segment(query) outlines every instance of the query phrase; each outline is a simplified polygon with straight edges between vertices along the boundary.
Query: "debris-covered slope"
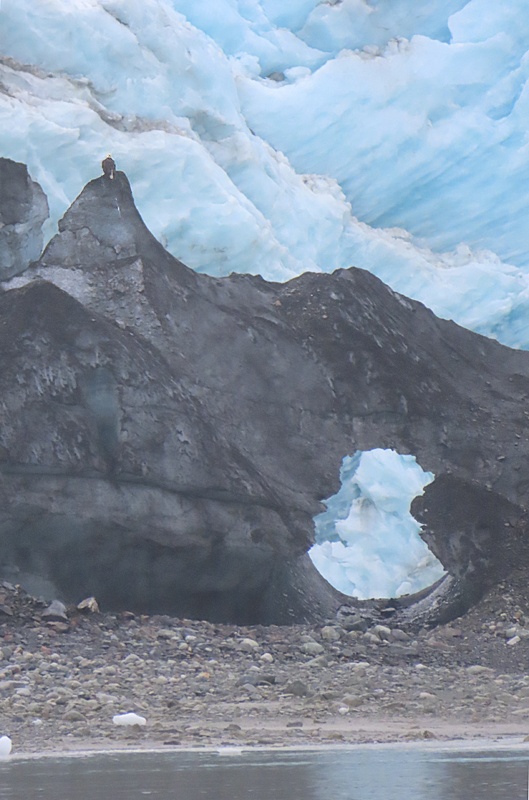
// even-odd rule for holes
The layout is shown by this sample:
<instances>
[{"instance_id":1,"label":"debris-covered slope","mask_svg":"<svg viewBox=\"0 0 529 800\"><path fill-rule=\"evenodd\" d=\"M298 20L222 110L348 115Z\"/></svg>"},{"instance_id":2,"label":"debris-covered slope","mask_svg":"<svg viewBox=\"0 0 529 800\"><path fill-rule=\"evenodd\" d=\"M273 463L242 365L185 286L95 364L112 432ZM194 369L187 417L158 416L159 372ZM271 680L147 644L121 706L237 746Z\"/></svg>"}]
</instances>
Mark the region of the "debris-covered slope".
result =
<instances>
[{"instance_id":1,"label":"debris-covered slope","mask_svg":"<svg viewBox=\"0 0 529 800\"><path fill-rule=\"evenodd\" d=\"M462 610L523 557L525 513L529 489L522 475L527 451L524 404L529 391L529 357L437 318L422 305L397 295L372 275L358 269L304 275L285 284L268 283L258 277L235 275L222 279L196 274L167 253L147 230L135 206L126 176L118 172L114 181L102 177L89 183L69 210L39 262L24 273L26 285L1 295L2 464L3 560L13 569L46 579L65 594L99 594L109 605L173 611L218 619L287 621L329 614L339 601L308 563L305 554L312 541L312 518L337 485L340 460L357 449L387 447L412 454L437 477L418 506L430 545L455 579L447 581L452 609Z\"/></svg>"}]
</instances>

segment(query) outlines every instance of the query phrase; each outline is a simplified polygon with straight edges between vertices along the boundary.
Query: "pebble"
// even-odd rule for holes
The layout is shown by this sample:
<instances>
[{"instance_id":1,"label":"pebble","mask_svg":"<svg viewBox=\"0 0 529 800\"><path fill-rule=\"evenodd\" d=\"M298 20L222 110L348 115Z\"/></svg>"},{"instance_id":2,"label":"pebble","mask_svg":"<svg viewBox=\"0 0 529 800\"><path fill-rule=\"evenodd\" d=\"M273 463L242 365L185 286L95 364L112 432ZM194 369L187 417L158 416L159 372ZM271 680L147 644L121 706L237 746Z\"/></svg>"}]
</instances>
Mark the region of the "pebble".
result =
<instances>
[{"instance_id":1,"label":"pebble","mask_svg":"<svg viewBox=\"0 0 529 800\"><path fill-rule=\"evenodd\" d=\"M81 601L77 606L77 610L81 612L88 613L99 613L100 611L98 603L95 597L91 596Z\"/></svg>"},{"instance_id":2,"label":"pebble","mask_svg":"<svg viewBox=\"0 0 529 800\"><path fill-rule=\"evenodd\" d=\"M371 630L372 633L380 639L384 641L388 641L391 637L392 632L390 628L386 626L378 624L374 626Z\"/></svg>"},{"instance_id":3,"label":"pebble","mask_svg":"<svg viewBox=\"0 0 529 800\"><path fill-rule=\"evenodd\" d=\"M321 633L322 638L326 641L332 642L336 642L340 640L342 635L342 631L338 628L334 626L326 626L322 628Z\"/></svg>"},{"instance_id":4,"label":"pebble","mask_svg":"<svg viewBox=\"0 0 529 800\"><path fill-rule=\"evenodd\" d=\"M260 656L260 661L264 662L269 664L274 662L274 658L272 654L268 652L264 653Z\"/></svg>"},{"instance_id":5,"label":"pebble","mask_svg":"<svg viewBox=\"0 0 529 800\"><path fill-rule=\"evenodd\" d=\"M401 642L408 642L410 639L410 635L404 631L397 628L391 629L390 638L392 641Z\"/></svg>"},{"instance_id":6,"label":"pebble","mask_svg":"<svg viewBox=\"0 0 529 800\"><path fill-rule=\"evenodd\" d=\"M356 708L360 706L365 702L365 697L361 696L349 694L345 694L342 699L342 703L349 708Z\"/></svg>"},{"instance_id":7,"label":"pebble","mask_svg":"<svg viewBox=\"0 0 529 800\"><path fill-rule=\"evenodd\" d=\"M295 680L287 683L285 686L283 691L287 694L293 695L297 697L306 697L310 692L309 688L303 681L299 680Z\"/></svg>"},{"instance_id":8,"label":"pebble","mask_svg":"<svg viewBox=\"0 0 529 800\"><path fill-rule=\"evenodd\" d=\"M75 709L71 709L64 714L62 718L64 721L73 722L85 722L86 720L85 716L81 713Z\"/></svg>"},{"instance_id":9,"label":"pebble","mask_svg":"<svg viewBox=\"0 0 529 800\"><path fill-rule=\"evenodd\" d=\"M174 630L168 629L163 628L158 631L156 635L157 639L168 640L180 638Z\"/></svg>"},{"instance_id":10,"label":"pebble","mask_svg":"<svg viewBox=\"0 0 529 800\"><path fill-rule=\"evenodd\" d=\"M240 641L239 645L239 649L244 652L254 652L260 648L259 644L256 640L249 638L245 638Z\"/></svg>"},{"instance_id":11,"label":"pebble","mask_svg":"<svg viewBox=\"0 0 529 800\"><path fill-rule=\"evenodd\" d=\"M300 648L301 652L305 654L315 656L320 654L324 652L324 647L320 644L314 641L309 641L302 644Z\"/></svg>"},{"instance_id":12,"label":"pebble","mask_svg":"<svg viewBox=\"0 0 529 800\"><path fill-rule=\"evenodd\" d=\"M42 618L45 620L54 622L56 621L60 622L64 621L68 622L68 616L66 612L66 606L59 600L55 599L50 604L42 613Z\"/></svg>"}]
</instances>

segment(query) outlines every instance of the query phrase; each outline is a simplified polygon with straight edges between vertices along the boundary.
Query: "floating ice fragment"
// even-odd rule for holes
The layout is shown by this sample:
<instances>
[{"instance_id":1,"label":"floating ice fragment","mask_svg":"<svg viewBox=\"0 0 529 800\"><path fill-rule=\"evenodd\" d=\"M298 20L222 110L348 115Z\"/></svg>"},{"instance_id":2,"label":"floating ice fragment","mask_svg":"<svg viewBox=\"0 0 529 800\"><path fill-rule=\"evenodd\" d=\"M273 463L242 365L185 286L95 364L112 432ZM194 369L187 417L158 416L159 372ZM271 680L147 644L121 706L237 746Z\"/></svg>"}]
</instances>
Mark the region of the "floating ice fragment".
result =
<instances>
[{"instance_id":1,"label":"floating ice fragment","mask_svg":"<svg viewBox=\"0 0 529 800\"><path fill-rule=\"evenodd\" d=\"M0 758L4 758L9 756L11 752L12 748L12 741L9 736L4 735L0 737Z\"/></svg>"},{"instance_id":2,"label":"floating ice fragment","mask_svg":"<svg viewBox=\"0 0 529 800\"><path fill-rule=\"evenodd\" d=\"M142 726L146 725L146 720L144 717L132 712L120 714L113 716L113 724L120 726L133 726L135 725Z\"/></svg>"}]
</instances>

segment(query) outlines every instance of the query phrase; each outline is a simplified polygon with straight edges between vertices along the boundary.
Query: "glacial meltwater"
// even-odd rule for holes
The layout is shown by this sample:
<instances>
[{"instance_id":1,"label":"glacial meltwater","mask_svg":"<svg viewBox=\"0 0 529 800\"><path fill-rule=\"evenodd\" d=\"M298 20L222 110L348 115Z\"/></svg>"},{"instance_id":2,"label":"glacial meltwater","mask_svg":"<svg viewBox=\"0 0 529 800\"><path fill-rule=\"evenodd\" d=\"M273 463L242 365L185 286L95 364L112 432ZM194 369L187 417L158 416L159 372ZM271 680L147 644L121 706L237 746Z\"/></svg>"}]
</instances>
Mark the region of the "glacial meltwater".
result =
<instances>
[{"instance_id":1,"label":"glacial meltwater","mask_svg":"<svg viewBox=\"0 0 529 800\"><path fill-rule=\"evenodd\" d=\"M0 762L0 799L5 800L132 800L147 797L160 800L528 800L528 750L472 750L467 747L441 750L376 746L335 750L289 751L240 751L228 748L222 752L119 753L9 760Z\"/></svg>"}]
</instances>

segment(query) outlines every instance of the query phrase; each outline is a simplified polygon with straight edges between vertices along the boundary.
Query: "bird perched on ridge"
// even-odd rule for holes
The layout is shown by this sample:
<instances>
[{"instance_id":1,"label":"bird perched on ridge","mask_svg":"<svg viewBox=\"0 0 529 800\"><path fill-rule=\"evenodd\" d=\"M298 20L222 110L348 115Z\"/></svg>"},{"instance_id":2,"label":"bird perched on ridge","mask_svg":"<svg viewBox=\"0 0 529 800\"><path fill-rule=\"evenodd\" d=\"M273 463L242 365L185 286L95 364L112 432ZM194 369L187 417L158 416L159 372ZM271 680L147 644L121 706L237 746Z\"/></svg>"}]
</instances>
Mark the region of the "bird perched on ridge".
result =
<instances>
[{"instance_id":1,"label":"bird perched on ridge","mask_svg":"<svg viewBox=\"0 0 529 800\"><path fill-rule=\"evenodd\" d=\"M102 162L102 167L104 175L110 179L114 179L116 167L115 161L109 153Z\"/></svg>"}]
</instances>

